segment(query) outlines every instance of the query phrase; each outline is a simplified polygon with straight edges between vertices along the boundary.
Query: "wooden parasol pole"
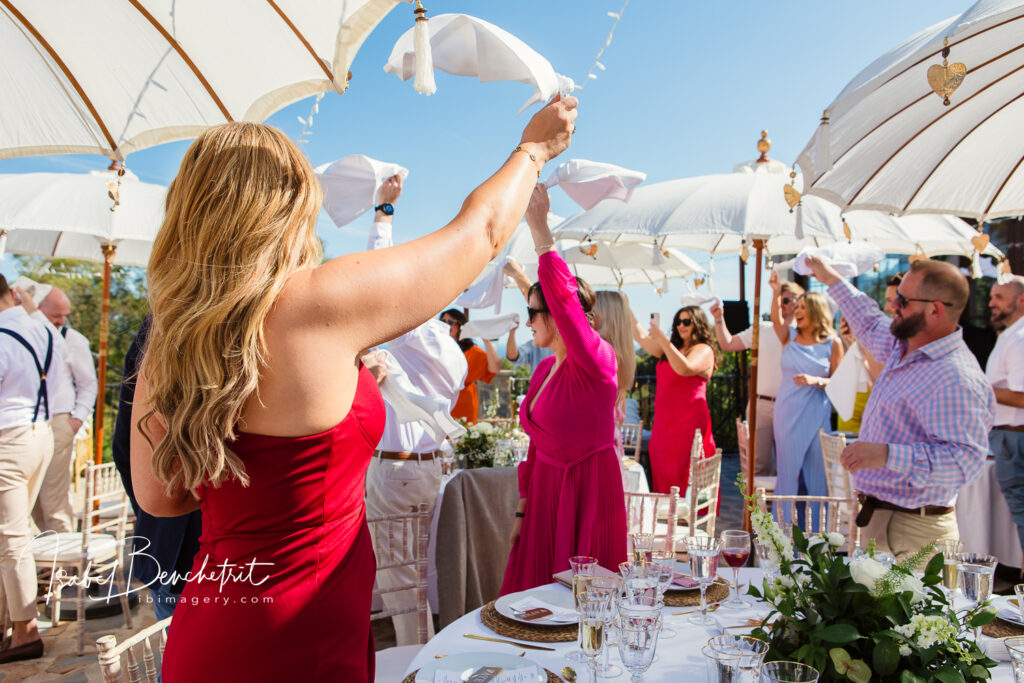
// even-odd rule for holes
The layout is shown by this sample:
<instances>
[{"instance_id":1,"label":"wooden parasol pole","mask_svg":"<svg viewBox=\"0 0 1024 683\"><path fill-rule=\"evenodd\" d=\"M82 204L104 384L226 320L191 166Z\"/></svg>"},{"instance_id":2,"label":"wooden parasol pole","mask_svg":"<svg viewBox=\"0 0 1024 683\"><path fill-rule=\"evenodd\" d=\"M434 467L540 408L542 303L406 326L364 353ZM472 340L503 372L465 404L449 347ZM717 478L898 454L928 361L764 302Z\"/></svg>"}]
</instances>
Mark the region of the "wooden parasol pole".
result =
<instances>
[{"instance_id":1,"label":"wooden parasol pole","mask_svg":"<svg viewBox=\"0 0 1024 683\"><path fill-rule=\"evenodd\" d=\"M110 303L111 275L112 264L116 251L116 244L102 244L101 248L104 256L104 261L99 339L99 351L97 372L98 388L94 428L94 463L102 464L103 455L104 427L105 386L108 346Z\"/></svg>"},{"instance_id":2,"label":"wooden parasol pole","mask_svg":"<svg viewBox=\"0 0 1024 683\"><path fill-rule=\"evenodd\" d=\"M749 439L748 450L748 477L746 483L747 496L754 495L754 474L756 465L757 399L758 353L759 346L760 312L763 250L766 242L762 239L753 239L756 252L753 318L750 371L749 413L748 426ZM750 514L744 505L744 529L750 530Z\"/></svg>"}]
</instances>

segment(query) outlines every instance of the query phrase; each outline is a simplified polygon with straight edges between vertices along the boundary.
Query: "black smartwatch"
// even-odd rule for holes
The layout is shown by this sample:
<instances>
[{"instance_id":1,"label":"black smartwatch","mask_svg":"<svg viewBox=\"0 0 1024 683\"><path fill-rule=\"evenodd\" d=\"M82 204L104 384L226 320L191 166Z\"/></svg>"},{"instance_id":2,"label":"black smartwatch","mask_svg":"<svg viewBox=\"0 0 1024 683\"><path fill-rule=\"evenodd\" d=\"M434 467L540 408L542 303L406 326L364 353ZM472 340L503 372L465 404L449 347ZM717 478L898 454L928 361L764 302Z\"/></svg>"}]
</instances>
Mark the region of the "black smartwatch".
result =
<instances>
[{"instance_id":1,"label":"black smartwatch","mask_svg":"<svg viewBox=\"0 0 1024 683\"><path fill-rule=\"evenodd\" d=\"M383 203L374 207L375 211L381 211L386 215L390 216L394 214L394 206L390 203Z\"/></svg>"}]
</instances>

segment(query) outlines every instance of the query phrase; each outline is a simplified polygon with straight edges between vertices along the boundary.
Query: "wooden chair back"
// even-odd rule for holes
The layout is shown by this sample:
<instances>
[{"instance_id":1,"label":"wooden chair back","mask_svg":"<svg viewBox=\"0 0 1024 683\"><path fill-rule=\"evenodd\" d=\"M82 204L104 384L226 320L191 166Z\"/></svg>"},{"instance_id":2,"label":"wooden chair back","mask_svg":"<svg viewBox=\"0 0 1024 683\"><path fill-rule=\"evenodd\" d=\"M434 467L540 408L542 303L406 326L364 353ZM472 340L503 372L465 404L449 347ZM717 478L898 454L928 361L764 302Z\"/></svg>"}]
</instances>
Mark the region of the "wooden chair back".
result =
<instances>
[{"instance_id":1,"label":"wooden chair back","mask_svg":"<svg viewBox=\"0 0 1024 683\"><path fill-rule=\"evenodd\" d=\"M795 523L799 506L806 506L805 523L802 530L806 536L822 533L842 533L842 528L851 528L859 530L849 512L850 499L826 496L768 494L763 489L758 489L760 509L764 511L774 508L773 514L786 530L788 524ZM856 531L854 535L846 535L845 551L852 556L859 535ZM820 513L815 515L811 513L811 506L820 506Z\"/></svg>"},{"instance_id":2,"label":"wooden chair back","mask_svg":"<svg viewBox=\"0 0 1024 683\"><path fill-rule=\"evenodd\" d=\"M623 450L626 456L638 461L641 450L643 427L644 423L641 419L638 423L624 423L620 428L620 441L623 446Z\"/></svg>"},{"instance_id":3,"label":"wooden chair back","mask_svg":"<svg viewBox=\"0 0 1024 683\"><path fill-rule=\"evenodd\" d=\"M850 537L852 542L859 547L860 539L860 529L853 521L859 512L860 506L856 491L853 486L851 474L841 463L841 455L846 446L846 438L844 434L830 435L823 430L819 430L819 436L826 473L829 496L835 498L844 498L847 502L839 532Z\"/></svg>"},{"instance_id":4,"label":"wooden chair back","mask_svg":"<svg viewBox=\"0 0 1024 683\"><path fill-rule=\"evenodd\" d=\"M678 487L672 486L669 494L655 493L625 493L625 498L628 534L641 533L652 534L655 538L655 547L663 543L666 551L673 552L673 542L678 522L680 492Z\"/></svg>"},{"instance_id":5,"label":"wooden chair back","mask_svg":"<svg viewBox=\"0 0 1024 683\"><path fill-rule=\"evenodd\" d=\"M376 555L378 571L403 567L415 567L417 580L386 589L374 587L373 593L375 597L387 593L411 590L415 592L415 606L395 609L384 609L371 615L372 620L387 618L400 614L417 613L417 635L419 644L425 644L428 639L428 621L431 617L428 602L428 549L430 518L426 504L421 503L414 512L366 518Z\"/></svg>"},{"instance_id":6,"label":"wooden chair back","mask_svg":"<svg viewBox=\"0 0 1024 683\"><path fill-rule=\"evenodd\" d=\"M118 643L115 635L105 635L96 640L99 662L103 683L157 683L166 642L166 630L173 618L169 617L141 630L122 643Z\"/></svg>"},{"instance_id":7,"label":"wooden chair back","mask_svg":"<svg viewBox=\"0 0 1024 683\"><path fill-rule=\"evenodd\" d=\"M715 528L717 516L721 474L722 452L719 448L712 457L704 458L702 430L696 429L691 452L690 487L688 499L688 517L689 535L694 536L697 530L703 528L709 537L715 537Z\"/></svg>"}]
</instances>

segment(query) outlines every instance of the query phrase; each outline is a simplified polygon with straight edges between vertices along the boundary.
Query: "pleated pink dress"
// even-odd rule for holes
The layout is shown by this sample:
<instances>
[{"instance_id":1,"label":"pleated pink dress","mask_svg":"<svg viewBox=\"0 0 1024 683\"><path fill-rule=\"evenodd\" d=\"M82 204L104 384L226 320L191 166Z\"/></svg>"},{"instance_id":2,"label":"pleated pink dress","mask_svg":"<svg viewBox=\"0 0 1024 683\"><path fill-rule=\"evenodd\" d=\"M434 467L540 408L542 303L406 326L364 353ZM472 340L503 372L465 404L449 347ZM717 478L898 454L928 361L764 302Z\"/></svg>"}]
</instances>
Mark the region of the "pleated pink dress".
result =
<instances>
[{"instance_id":1,"label":"pleated pink dress","mask_svg":"<svg viewBox=\"0 0 1024 683\"><path fill-rule=\"evenodd\" d=\"M613 348L593 330L578 300L576 282L562 258L553 251L540 256L539 275L545 302L567 348L567 356L530 410L534 397L554 365L553 356L541 362L531 379L530 388L520 410L520 421L531 440L527 459L518 466L520 497L527 500L521 535L510 555L501 590L502 595L553 582L552 575L569 568L569 556L594 555L601 565L616 572L618 564L626 559L626 521L622 475L615 449L615 426L614 407L617 394L616 361Z\"/></svg>"}]
</instances>

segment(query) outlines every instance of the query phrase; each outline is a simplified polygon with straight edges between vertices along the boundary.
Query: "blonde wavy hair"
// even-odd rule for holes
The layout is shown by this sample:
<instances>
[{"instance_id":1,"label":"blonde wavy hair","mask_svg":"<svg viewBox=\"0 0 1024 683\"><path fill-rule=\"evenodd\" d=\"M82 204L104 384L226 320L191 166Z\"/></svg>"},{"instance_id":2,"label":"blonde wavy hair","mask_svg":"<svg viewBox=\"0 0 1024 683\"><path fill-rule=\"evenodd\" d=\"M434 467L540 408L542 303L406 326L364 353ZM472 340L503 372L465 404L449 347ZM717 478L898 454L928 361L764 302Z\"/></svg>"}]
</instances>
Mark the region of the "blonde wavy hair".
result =
<instances>
[{"instance_id":1,"label":"blonde wavy hair","mask_svg":"<svg viewBox=\"0 0 1024 683\"><path fill-rule=\"evenodd\" d=\"M167 484L168 493L183 488L193 491L206 482L217 485L230 476L249 484L243 464L227 445L235 439L243 407L258 390L259 377L267 354L263 325L291 274L320 264L322 248L314 229L323 198L320 187L309 161L283 133L269 126L252 123L230 123L205 130L189 148L167 193L165 218L152 249L148 272L152 326L140 371L147 381L152 408L139 423L144 437L153 445L146 428L156 412L167 422L167 436L153 448L153 465L156 475Z\"/></svg>"},{"instance_id":2,"label":"blonde wavy hair","mask_svg":"<svg viewBox=\"0 0 1024 683\"><path fill-rule=\"evenodd\" d=\"M626 394L632 387L635 375L636 359L632 334L632 322L629 310L625 299L620 293L612 291L597 291L593 311L597 319L597 332L613 347L617 360L617 381L620 401L624 400Z\"/></svg>"},{"instance_id":3,"label":"blonde wavy hair","mask_svg":"<svg viewBox=\"0 0 1024 683\"><path fill-rule=\"evenodd\" d=\"M820 338L829 338L835 336L834 321L828 301L824 295L818 293L810 292L800 296L798 300L803 301L805 310L809 318L815 337Z\"/></svg>"}]
</instances>

